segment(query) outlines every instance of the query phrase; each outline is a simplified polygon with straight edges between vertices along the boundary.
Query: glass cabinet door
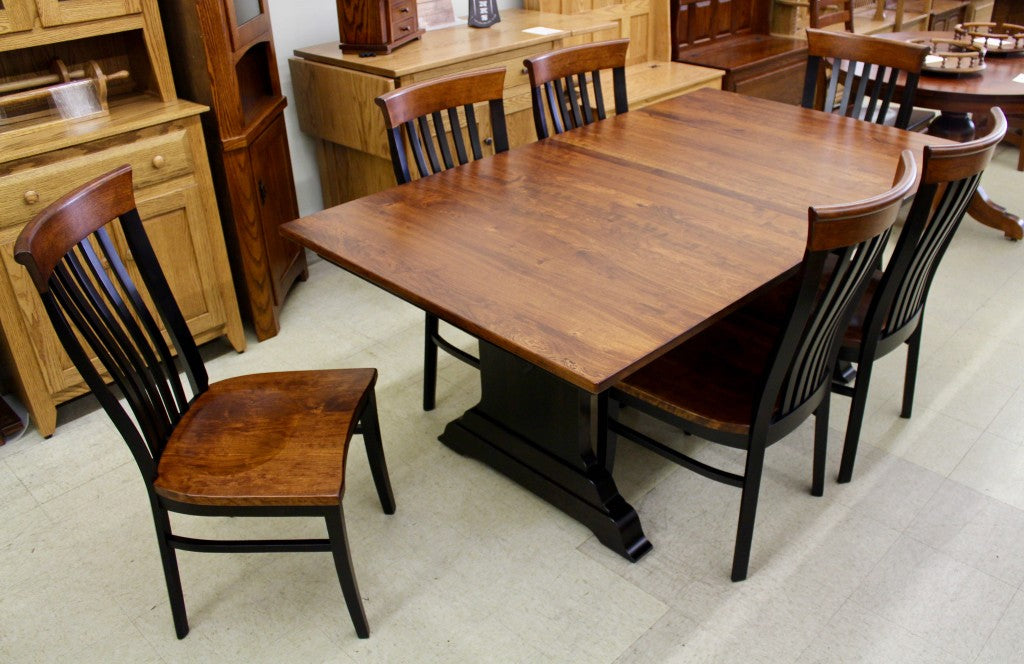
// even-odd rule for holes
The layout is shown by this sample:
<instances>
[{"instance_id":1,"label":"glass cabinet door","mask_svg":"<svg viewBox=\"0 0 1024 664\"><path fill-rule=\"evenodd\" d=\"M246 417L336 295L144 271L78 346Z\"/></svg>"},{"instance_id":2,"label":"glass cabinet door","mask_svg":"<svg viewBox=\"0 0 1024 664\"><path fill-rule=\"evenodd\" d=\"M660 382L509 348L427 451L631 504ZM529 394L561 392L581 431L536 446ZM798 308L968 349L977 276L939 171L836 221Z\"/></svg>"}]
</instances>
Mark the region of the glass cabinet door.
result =
<instances>
[{"instance_id":1,"label":"glass cabinet door","mask_svg":"<svg viewBox=\"0 0 1024 664\"><path fill-rule=\"evenodd\" d=\"M35 0L42 24L47 27L141 13L140 0Z\"/></svg>"},{"instance_id":2,"label":"glass cabinet door","mask_svg":"<svg viewBox=\"0 0 1024 664\"><path fill-rule=\"evenodd\" d=\"M0 35L32 29L32 16L29 7L31 0L0 0Z\"/></svg>"},{"instance_id":3,"label":"glass cabinet door","mask_svg":"<svg viewBox=\"0 0 1024 664\"><path fill-rule=\"evenodd\" d=\"M223 2L231 37L233 50L239 51L269 31L269 18L267 10L267 0L220 0Z\"/></svg>"}]
</instances>

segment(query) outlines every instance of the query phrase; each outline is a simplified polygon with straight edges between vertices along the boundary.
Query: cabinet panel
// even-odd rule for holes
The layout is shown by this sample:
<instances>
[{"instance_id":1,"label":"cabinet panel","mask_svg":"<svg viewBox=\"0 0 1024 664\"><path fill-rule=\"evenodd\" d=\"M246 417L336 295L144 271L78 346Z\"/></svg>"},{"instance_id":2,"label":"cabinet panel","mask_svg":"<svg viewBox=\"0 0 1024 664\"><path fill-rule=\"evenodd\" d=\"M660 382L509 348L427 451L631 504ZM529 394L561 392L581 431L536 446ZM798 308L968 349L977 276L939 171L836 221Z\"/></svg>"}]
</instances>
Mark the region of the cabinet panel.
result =
<instances>
[{"instance_id":1,"label":"cabinet panel","mask_svg":"<svg viewBox=\"0 0 1024 664\"><path fill-rule=\"evenodd\" d=\"M42 25L48 27L140 13L141 9L140 0L35 0Z\"/></svg>"},{"instance_id":2,"label":"cabinet panel","mask_svg":"<svg viewBox=\"0 0 1024 664\"><path fill-rule=\"evenodd\" d=\"M23 31L31 29L32 25L32 15L30 9L30 0L2 0L0 3L0 35L10 33Z\"/></svg>"},{"instance_id":3,"label":"cabinet panel","mask_svg":"<svg viewBox=\"0 0 1024 664\"><path fill-rule=\"evenodd\" d=\"M279 232L279 225L299 217L283 115L281 116L250 146L250 160L252 167L253 185L257 194L259 221L273 289L274 305L281 306L285 293L280 292L280 284L291 284L287 274L295 269L303 251L300 246L285 239Z\"/></svg>"}]
</instances>

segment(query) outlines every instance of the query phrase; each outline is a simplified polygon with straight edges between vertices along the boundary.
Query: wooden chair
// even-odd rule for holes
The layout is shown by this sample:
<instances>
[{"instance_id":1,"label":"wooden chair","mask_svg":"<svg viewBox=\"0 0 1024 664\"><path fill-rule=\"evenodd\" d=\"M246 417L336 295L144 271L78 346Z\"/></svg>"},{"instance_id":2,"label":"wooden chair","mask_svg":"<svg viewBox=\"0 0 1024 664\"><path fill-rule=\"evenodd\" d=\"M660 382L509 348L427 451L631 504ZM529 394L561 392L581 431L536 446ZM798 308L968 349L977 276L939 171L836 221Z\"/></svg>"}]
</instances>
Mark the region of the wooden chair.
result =
<instances>
[{"instance_id":1,"label":"wooden chair","mask_svg":"<svg viewBox=\"0 0 1024 664\"><path fill-rule=\"evenodd\" d=\"M600 71L611 68L615 111L618 115L628 111L625 71L625 60L629 42L628 38L569 47L529 58L523 61L530 78L534 121L537 135L540 139L607 118ZM593 102L590 97L588 82L592 85ZM550 118L552 130L547 129Z\"/></svg>"},{"instance_id":2,"label":"wooden chair","mask_svg":"<svg viewBox=\"0 0 1024 664\"><path fill-rule=\"evenodd\" d=\"M378 495L386 513L394 513L395 506L383 452L374 395L376 369L297 371L242 376L210 384L201 357L157 261L135 207L130 166L125 166L90 182L49 206L24 228L15 244L15 259L28 269L64 349L130 448L147 486L177 637L184 638L189 629L175 551L230 552L331 551L356 634L366 639L369 630L351 563L342 509L347 448L353 432L363 434ZM313 516L325 519L328 539L204 540L173 534L168 512L215 516ZM132 282L134 273L142 277L143 292ZM127 246L131 258L119 255L120 246ZM170 347L157 324L162 323Z\"/></svg>"},{"instance_id":3,"label":"wooden chair","mask_svg":"<svg viewBox=\"0 0 1024 664\"><path fill-rule=\"evenodd\" d=\"M821 29L831 25L842 23L846 32L855 33L854 22L853 0L809 0L808 16L810 28Z\"/></svg>"},{"instance_id":4,"label":"wooden chair","mask_svg":"<svg viewBox=\"0 0 1024 664\"><path fill-rule=\"evenodd\" d=\"M916 90L925 56L930 52L927 46L846 33L841 33L807 28L808 59L801 105L807 108L815 108L880 124L886 124L905 129L910 128L914 94ZM901 98L895 116L889 112L897 106L892 103L897 84L902 74L905 78ZM820 94L819 87L824 84L824 94ZM822 77L823 63L827 68Z\"/></svg>"},{"instance_id":5,"label":"wooden chair","mask_svg":"<svg viewBox=\"0 0 1024 664\"><path fill-rule=\"evenodd\" d=\"M870 278L867 292L858 305L843 340L838 358L857 364L855 384L833 383L832 391L852 398L838 481L847 483L851 479L874 361L904 344L908 345L901 416L908 419L911 415L921 341L924 312L930 286L943 255L962 219L996 146L1005 134L1007 124L1001 109L992 108L991 133L979 139L957 145L925 147L921 182L896 246L884 269L876 269Z\"/></svg>"},{"instance_id":6,"label":"wooden chair","mask_svg":"<svg viewBox=\"0 0 1024 664\"><path fill-rule=\"evenodd\" d=\"M420 178L469 162L471 153L473 159L482 159L483 151L474 104L488 102L490 125L495 153L508 151L508 142L503 103L504 67L457 74L403 87L377 97L375 101L383 112L393 167L397 182L402 185L411 181L408 154L412 154ZM425 322L423 409L428 411L435 408L438 348L473 367L479 368L479 358L454 345L440 334L439 318L427 312ZM467 137L470 153L466 149Z\"/></svg>"},{"instance_id":7,"label":"wooden chair","mask_svg":"<svg viewBox=\"0 0 1024 664\"><path fill-rule=\"evenodd\" d=\"M811 494L822 496L831 375L841 334L849 319L850 304L859 300L868 276L885 245L901 203L915 182L916 168L908 150L901 157L893 188L881 195L850 204L810 207L806 251L795 276L709 327L622 381L611 392L607 419L608 445L614 445L619 434L701 475L742 489L731 579L738 582L747 576L765 449L787 435L812 414L816 415ZM743 475L717 468L682 453L618 419L618 406L628 406L716 443L744 450L746 457Z\"/></svg>"}]
</instances>

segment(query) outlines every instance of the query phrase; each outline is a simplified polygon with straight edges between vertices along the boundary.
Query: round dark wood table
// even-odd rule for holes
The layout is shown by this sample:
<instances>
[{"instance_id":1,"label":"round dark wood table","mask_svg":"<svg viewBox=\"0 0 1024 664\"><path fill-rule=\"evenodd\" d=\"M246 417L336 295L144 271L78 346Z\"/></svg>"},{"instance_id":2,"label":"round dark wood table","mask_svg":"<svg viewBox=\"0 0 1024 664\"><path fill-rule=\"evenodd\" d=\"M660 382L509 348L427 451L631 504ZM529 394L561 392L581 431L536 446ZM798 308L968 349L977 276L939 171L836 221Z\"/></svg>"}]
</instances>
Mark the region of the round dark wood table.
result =
<instances>
[{"instance_id":1,"label":"round dark wood table","mask_svg":"<svg viewBox=\"0 0 1024 664\"><path fill-rule=\"evenodd\" d=\"M922 73L914 99L915 106L937 109L942 113L928 128L929 134L962 141L972 139L977 132L983 133L987 131L988 110L993 106L999 106L1006 114L1011 127L1020 127L1024 120L1024 54L990 55L985 58L985 70L975 74L955 75ZM1024 221L990 199L980 187L972 202L968 213L981 223L1003 231L1007 238L1020 241L1024 235ZM915 39L953 39L953 32L897 32L876 36L903 41Z\"/></svg>"}]
</instances>

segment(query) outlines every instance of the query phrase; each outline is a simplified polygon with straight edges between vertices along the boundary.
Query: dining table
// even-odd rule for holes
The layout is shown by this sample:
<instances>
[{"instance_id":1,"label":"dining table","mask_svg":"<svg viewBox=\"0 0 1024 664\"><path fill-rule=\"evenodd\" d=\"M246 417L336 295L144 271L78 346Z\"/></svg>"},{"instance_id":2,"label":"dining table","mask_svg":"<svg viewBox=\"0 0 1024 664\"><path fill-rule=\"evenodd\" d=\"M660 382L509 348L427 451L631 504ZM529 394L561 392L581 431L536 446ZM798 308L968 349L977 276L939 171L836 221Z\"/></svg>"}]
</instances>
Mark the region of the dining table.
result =
<instances>
[{"instance_id":1,"label":"dining table","mask_svg":"<svg viewBox=\"0 0 1024 664\"><path fill-rule=\"evenodd\" d=\"M615 450L601 425L608 408L607 392L621 379L701 331L795 269L804 256L809 206L856 201L890 189L900 152L909 148L920 161L924 146L950 142L943 139L719 90L702 89L404 184L283 224L281 233L330 261L480 339L480 401L445 427L438 439L451 449L487 463L583 523L605 546L634 561L651 549L635 510L619 491L613 476Z\"/></svg>"},{"instance_id":2,"label":"dining table","mask_svg":"<svg viewBox=\"0 0 1024 664\"><path fill-rule=\"evenodd\" d=\"M934 135L961 141L971 140L977 132L987 132L988 110L996 105L1003 110L1012 126L1024 126L1024 52L1001 53L990 49L986 54L981 71L963 73L923 70L914 97L915 106L939 110L941 114L929 125L928 132ZM1019 214L1008 210L991 199L984 190L981 186L970 205L968 214L983 224L1003 231L1007 239L1018 240L1024 239L1024 221ZM935 40L954 40L954 32L930 31L904 31L875 35L881 38L903 41L920 41L931 43Z\"/></svg>"}]
</instances>

